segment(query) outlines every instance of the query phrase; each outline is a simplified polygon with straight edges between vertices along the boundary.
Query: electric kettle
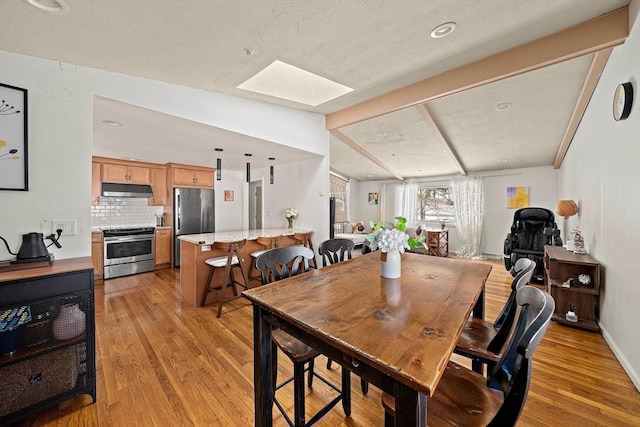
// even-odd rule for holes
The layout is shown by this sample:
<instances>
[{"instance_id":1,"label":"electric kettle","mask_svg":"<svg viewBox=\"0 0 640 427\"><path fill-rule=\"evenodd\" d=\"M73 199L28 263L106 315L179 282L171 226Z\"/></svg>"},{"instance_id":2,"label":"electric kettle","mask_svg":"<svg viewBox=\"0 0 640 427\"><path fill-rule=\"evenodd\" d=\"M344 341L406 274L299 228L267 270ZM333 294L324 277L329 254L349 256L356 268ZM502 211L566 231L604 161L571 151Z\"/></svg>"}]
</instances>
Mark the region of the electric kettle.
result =
<instances>
[{"instance_id":1,"label":"electric kettle","mask_svg":"<svg viewBox=\"0 0 640 427\"><path fill-rule=\"evenodd\" d=\"M12 252L6 240L0 236L0 240L4 242L8 252L13 255L17 255L16 260L10 262L13 264L17 264L42 261L53 261L53 256L48 251L44 241L43 233L31 232L22 235L22 242L17 254ZM58 248L62 247L58 240L63 230L56 230L58 235L52 234L45 237L48 239Z\"/></svg>"}]
</instances>

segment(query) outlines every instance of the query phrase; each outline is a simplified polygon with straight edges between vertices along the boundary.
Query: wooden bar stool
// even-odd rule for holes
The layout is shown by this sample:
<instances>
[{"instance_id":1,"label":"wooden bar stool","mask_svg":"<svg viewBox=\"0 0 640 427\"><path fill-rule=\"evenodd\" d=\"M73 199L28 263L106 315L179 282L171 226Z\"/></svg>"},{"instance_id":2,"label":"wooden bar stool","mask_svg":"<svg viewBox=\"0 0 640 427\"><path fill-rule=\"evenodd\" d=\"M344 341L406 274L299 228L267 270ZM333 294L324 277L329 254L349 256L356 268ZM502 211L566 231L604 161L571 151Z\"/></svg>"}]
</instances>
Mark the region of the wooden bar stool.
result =
<instances>
[{"instance_id":1,"label":"wooden bar stool","mask_svg":"<svg viewBox=\"0 0 640 427\"><path fill-rule=\"evenodd\" d=\"M201 306L204 306L208 295L211 292L218 293L220 297L217 310L217 317L220 317L223 305L225 301L225 295L228 284L232 286L235 299L239 295L236 284L248 289L248 280L242 265L239 251L246 243L246 239L231 242L214 242L212 245L212 250L225 251L228 255L210 258L204 261L210 266L210 271L207 282L207 288L204 293ZM212 283L216 269L224 268L222 282L219 284ZM234 269L239 269L242 276L243 282L239 282L234 273Z\"/></svg>"},{"instance_id":2,"label":"wooden bar stool","mask_svg":"<svg viewBox=\"0 0 640 427\"><path fill-rule=\"evenodd\" d=\"M296 240L297 244L304 246L310 249L314 253L313 258L309 262L309 266L316 269L318 268L314 249L311 238L314 233L313 231L306 233L294 233L293 238Z\"/></svg>"},{"instance_id":3,"label":"wooden bar stool","mask_svg":"<svg viewBox=\"0 0 640 427\"><path fill-rule=\"evenodd\" d=\"M272 237L258 237L255 242L259 244L264 247L262 249L251 252L251 264L249 274L249 279L256 279L260 280L260 271L256 267L256 261L258 257L269 250L277 247L277 239Z\"/></svg>"}]
</instances>

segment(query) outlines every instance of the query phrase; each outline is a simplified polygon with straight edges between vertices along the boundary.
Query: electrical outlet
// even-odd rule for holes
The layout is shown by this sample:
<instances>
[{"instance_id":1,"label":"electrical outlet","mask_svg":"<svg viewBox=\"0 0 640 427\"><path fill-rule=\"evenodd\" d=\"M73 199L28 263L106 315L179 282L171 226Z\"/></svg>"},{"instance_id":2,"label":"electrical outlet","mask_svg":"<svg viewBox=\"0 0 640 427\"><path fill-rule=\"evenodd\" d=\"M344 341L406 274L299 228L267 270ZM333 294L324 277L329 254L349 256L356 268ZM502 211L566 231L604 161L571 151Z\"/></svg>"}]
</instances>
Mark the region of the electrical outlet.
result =
<instances>
[{"instance_id":1,"label":"electrical outlet","mask_svg":"<svg viewBox=\"0 0 640 427\"><path fill-rule=\"evenodd\" d=\"M52 220L52 232L56 234L56 230L61 229L62 231L62 235L71 236L76 236L76 222L75 218L70 220Z\"/></svg>"}]
</instances>

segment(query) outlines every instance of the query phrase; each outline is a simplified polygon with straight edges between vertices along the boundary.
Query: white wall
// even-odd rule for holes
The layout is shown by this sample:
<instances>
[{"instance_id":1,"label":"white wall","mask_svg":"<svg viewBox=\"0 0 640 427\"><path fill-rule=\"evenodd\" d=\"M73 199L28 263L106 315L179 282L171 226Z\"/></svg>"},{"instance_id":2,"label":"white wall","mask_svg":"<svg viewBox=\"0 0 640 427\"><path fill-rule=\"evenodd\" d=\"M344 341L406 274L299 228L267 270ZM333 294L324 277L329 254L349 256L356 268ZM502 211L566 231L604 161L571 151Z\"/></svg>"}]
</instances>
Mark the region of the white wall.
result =
<instances>
[{"instance_id":1,"label":"white wall","mask_svg":"<svg viewBox=\"0 0 640 427\"><path fill-rule=\"evenodd\" d=\"M56 62L0 51L0 82L28 90L29 169L30 191L0 191L0 234L10 242L14 251L19 247L21 234L33 231L51 232L50 219L77 219L78 236L64 236L61 241L63 248L52 250L59 259L90 255L90 205L93 96L97 95L309 151L324 157L304 168L292 167L299 174L280 182L278 194L289 194L287 203L314 213L307 221L315 229L328 230L328 205L322 197L312 197L304 192L323 190L326 198L329 187L328 163L329 137L322 115L311 113L155 81L81 67L61 66ZM219 228L237 228L237 212L226 210L217 215ZM0 259L12 259L2 244L0 248ZM270 207L271 200L265 194L265 209L277 210L281 206ZM217 195L217 206L224 206L220 191ZM224 189L225 183L216 185L216 189ZM242 201L246 195L235 193Z\"/></svg>"},{"instance_id":2,"label":"white wall","mask_svg":"<svg viewBox=\"0 0 640 427\"><path fill-rule=\"evenodd\" d=\"M640 309L640 200L638 196L640 185L640 53L640 22L639 17L640 1L634 0L630 5L631 33L625 44L614 49L602 75L561 168L560 179L560 195L564 198L573 199L579 204L579 214L569 219L571 228L578 225L584 234L586 249L604 268L600 300L600 322L603 334L640 391ZM612 98L617 85L628 81L632 82L634 89L634 103L629 119L615 123L612 117Z\"/></svg>"},{"instance_id":3,"label":"white wall","mask_svg":"<svg viewBox=\"0 0 640 427\"><path fill-rule=\"evenodd\" d=\"M503 252L503 246L506 235L510 230L515 210L507 208L507 201L506 188L512 186L528 186L530 190L530 206L543 207L553 211L558 198L557 182L559 173L551 167L530 168L507 170L494 174L485 174L485 213L483 237L483 253L493 256L501 257ZM369 192L379 191L381 181L357 182L359 192L358 207L353 211L360 212L359 218L353 216L349 219L369 221L378 219L379 213L376 207L368 204L367 196ZM449 251L457 251L460 247L460 242L455 225L448 224L449 234ZM393 218L394 196L393 191L388 191L386 209L386 220L390 222ZM423 185L448 185L450 178L432 178ZM427 223L428 227L438 228L440 223ZM561 219L556 218L556 221L560 227Z\"/></svg>"},{"instance_id":4,"label":"white wall","mask_svg":"<svg viewBox=\"0 0 640 427\"><path fill-rule=\"evenodd\" d=\"M215 210L216 232L232 231L242 229L243 221L243 196L245 177L243 172L237 171L224 170L220 181L215 181ZM224 190L230 190L234 192L234 201L224 201Z\"/></svg>"}]
</instances>

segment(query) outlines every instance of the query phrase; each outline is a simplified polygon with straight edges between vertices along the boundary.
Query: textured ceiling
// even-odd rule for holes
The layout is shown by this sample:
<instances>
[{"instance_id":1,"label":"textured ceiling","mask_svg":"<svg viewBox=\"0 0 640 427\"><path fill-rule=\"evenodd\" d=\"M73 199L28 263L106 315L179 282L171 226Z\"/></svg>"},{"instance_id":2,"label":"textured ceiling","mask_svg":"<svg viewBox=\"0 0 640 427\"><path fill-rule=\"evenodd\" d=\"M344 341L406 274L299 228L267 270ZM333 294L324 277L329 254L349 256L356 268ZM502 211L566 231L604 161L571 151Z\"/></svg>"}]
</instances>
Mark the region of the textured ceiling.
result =
<instances>
[{"instance_id":1,"label":"textured ceiling","mask_svg":"<svg viewBox=\"0 0 640 427\"><path fill-rule=\"evenodd\" d=\"M547 0L525 1L502 0L380 1L328 0L307 1L135 0L66 0L72 10L66 15L47 15L22 0L1 0L0 5L0 49L43 58L184 85L325 114L333 112L473 61L558 31L628 4L629 0ZM520 167L551 165L591 63L587 56L429 102L426 107L468 172ZM341 128L341 132L405 178L457 173L458 169L430 122L425 120L418 106ZM187 162L167 138L180 132L191 136L193 152L211 150L211 135L221 131L182 120L152 120L156 112L138 111L139 120L116 130L96 125L94 131L94 154L147 160ZM275 60L280 60L354 88L353 92L314 108L241 90L235 87ZM331 141L331 167L359 180L386 179L394 176L332 136ZM97 100L94 110L97 119L116 119L118 103ZM429 34L437 25L452 20L458 24L455 32L444 39L430 39ZM233 135L241 152L264 142L241 135ZM278 153L279 160L302 159L309 154L294 150ZM499 102L512 102L511 109L499 113L492 109ZM276 151L281 147L274 144L267 149ZM152 151L148 141L157 141Z\"/></svg>"}]
</instances>

